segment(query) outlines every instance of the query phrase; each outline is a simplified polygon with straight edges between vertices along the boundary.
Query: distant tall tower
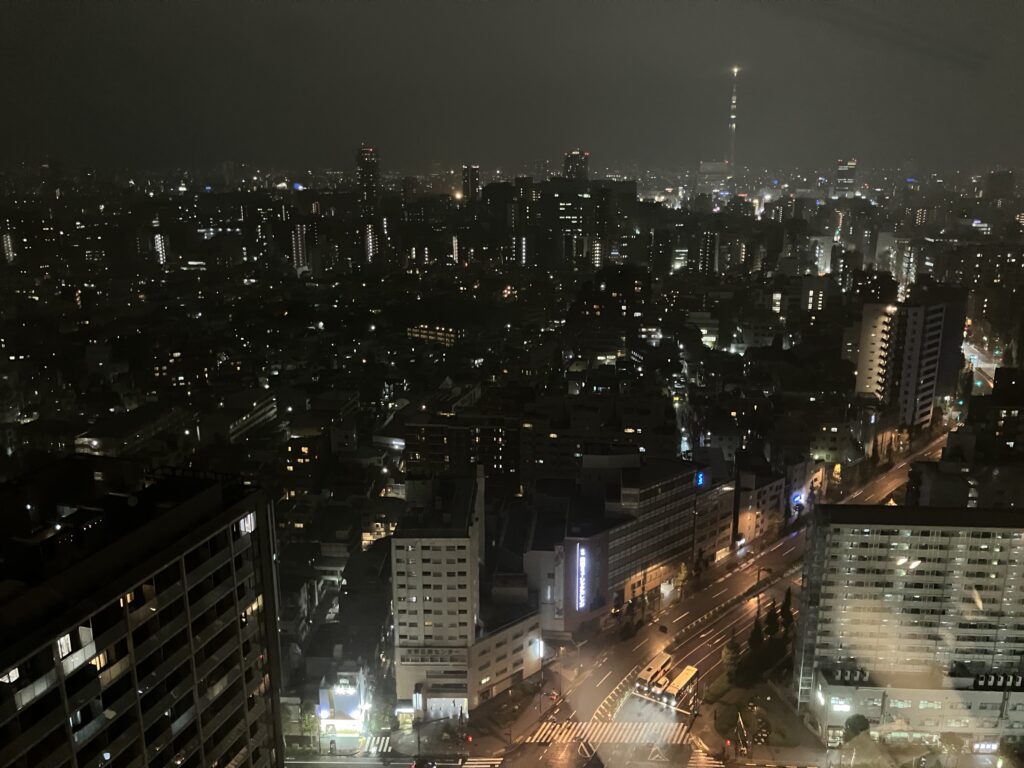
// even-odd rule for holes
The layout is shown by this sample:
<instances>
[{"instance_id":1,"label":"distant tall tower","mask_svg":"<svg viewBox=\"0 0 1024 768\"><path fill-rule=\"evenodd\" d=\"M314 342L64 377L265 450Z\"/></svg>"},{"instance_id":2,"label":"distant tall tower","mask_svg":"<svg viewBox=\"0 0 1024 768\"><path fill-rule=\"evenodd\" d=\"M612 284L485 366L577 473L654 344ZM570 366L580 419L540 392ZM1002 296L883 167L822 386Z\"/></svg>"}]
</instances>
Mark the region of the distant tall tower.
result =
<instances>
[{"instance_id":1,"label":"distant tall tower","mask_svg":"<svg viewBox=\"0 0 1024 768\"><path fill-rule=\"evenodd\" d=\"M566 153L564 157L563 176L567 179L572 180L587 181L589 177L589 153L581 150L577 148Z\"/></svg>"},{"instance_id":2,"label":"distant tall tower","mask_svg":"<svg viewBox=\"0 0 1024 768\"><path fill-rule=\"evenodd\" d=\"M379 159L375 148L362 144L356 157L357 165L356 172L359 209L360 217L365 220L374 218L380 189Z\"/></svg>"},{"instance_id":3,"label":"distant tall tower","mask_svg":"<svg viewBox=\"0 0 1024 768\"><path fill-rule=\"evenodd\" d=\"M377 222L377 210L380 188L379 159L375 148L362 144L356 158L357 166L356 170L359 220L360 218L360 237L366 264L375 264L380 254L380 240Z\"/></svg>"},{"instance_id":4,"label":"distant tall tower","mask_svg":"<svg viewBox=\"0 0 1024 768\"><path fill-rule=\"evenodd\" d=\"M735 152L737 121L737 92L739 67L734 66L732 69L732 91L730 107L729 130L729 138L730 142L729 159L730 167L735 174L736 157Z\"/></svg>"}]
</instances>

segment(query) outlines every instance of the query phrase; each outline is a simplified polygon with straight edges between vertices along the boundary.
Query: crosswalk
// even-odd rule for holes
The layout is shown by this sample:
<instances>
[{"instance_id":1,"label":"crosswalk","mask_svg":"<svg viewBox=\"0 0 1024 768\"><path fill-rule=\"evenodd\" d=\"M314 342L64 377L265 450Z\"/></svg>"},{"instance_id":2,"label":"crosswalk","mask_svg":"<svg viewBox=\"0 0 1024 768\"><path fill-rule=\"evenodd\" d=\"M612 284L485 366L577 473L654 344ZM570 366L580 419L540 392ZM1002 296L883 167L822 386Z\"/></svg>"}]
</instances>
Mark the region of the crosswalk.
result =
<instances>
[{"instance_id":1,"label":"crosswalk","mask_svg":"<svg viewBox=\"0 0 1024 768\"><path fill-rule=\"evenodd\" d=\"M583 722L543 723L525 740L529 743L569 742L578 740L587 741L593 744L614 743L655 743L680 744L684 742L687 732L687 727L684 723L662 722L594 722Z\"/></svg>"},{"instance_id":2,"label":"crosswalk","mask_svg":"<svg viewBox=\"0 0 1024 768\"><path fill-rule=\"evenodd\" d=\"M361 747L357 754L359 756L373 755L391 753L390 736L376 736L367 738L361 739Z\"/></svg>"},{"instance_id":3,"label":"crosswalk","mask_svg":"<svg viewBox=\"0 0 1024 768\"><path fill-rule=\"evenodd\" d=\"M500 757L471 757L466 759L461 768L500 768L504 759Z\"/></svg>"},{"instance_id":4,"label":"crosswalk","mask_svg":"<svg viewBox=\"0 0 1024 768\"><path fill-rule=\"evenodd\" d=\"M687 768L724 768L724 764L721 761L699 748L694 747L687 762Z\"/></svg>"}]
</instances>

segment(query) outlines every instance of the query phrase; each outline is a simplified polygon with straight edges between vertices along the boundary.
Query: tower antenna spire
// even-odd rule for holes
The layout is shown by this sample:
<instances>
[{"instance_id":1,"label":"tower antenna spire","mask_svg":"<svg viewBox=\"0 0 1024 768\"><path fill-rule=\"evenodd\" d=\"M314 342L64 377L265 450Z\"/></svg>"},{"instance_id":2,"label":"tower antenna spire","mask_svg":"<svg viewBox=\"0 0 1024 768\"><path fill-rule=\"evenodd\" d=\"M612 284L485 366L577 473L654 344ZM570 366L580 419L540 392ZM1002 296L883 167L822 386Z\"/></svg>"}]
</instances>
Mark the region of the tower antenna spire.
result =
<instances>
[{"instance_id":1,"label":"tower antenna spire","mask_svg":"<svg viewBox=\"0 0 1024 768\"><path fill-rule=\"evenodd\" d=\"M737 119L737 98L738 76L740 69L738 66L732 66L732 92L730 106L729 131L729 159L730 171L735 174L736 159L735 150Z\"/></svg>"}]
</instances>

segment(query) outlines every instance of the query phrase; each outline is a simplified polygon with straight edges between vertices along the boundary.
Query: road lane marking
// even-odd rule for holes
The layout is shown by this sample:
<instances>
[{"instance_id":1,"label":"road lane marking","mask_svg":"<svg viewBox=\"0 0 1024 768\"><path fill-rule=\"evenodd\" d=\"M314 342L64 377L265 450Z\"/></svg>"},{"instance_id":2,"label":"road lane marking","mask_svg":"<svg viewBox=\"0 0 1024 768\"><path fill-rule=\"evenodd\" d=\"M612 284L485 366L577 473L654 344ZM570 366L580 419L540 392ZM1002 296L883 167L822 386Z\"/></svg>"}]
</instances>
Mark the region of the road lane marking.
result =
<instances>
[{"instance_id":1,"label":"road lane marking","mask_svg":"<svg viewBox=\"0 0 1024 768\"><path fill-rule=\"evenodd\" d=\"M599 681L597 682L595 687L600 687L608 678L611 674L611 671L608 671L604 677Z\"/></svg>"},{"instance_id":2,"label":"road lane marking","mask_svg":"<svg viewBox=\"0 0 1024 768\"><path fill-rule=\"evenodd\" d=\"M635 647L631 650L635 652L637 650L649 641L649 638L646 638L636 645Z\"/></svg>"},{"instance_id":3,"label":"road lane marking","mask_svg":"<svg viewBox=\"0 0 1024 768\"><path fill-rule=\"evenodd\" d=\"M675 619L673 619L672 624L677 623L687 616L688 614L689 616L690 611L687 611Z\"/></svg>"},{"instance_id":4,"label":"road lane marking","mask_svg":"<svg viewBox=\"0 0 1024 768\"><path fill-rule=\"evenodd\" d=\"M712 599L713 599L723 594L729 590L726 588L724 589L714 595L712 595Z\"/></svg>"}]
</instances>

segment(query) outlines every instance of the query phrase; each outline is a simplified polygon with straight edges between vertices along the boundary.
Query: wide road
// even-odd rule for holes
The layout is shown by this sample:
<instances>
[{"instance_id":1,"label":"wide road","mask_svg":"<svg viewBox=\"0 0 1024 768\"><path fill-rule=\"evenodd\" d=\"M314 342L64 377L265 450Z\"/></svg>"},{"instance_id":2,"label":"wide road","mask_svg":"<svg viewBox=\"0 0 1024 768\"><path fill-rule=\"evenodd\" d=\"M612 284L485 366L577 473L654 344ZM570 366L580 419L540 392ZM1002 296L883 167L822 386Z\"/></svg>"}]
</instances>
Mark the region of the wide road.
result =
<instances>
[{"instance_id":1,"label":"wide road","mask_svg":"<svg viewBox=\"0 0 1024 768\"><path fill-rule=\"evenodd\" d=\"M635 636L623 641L614 635L602 646L587 644L580 649L585 672L565 691L566 704L576 720L611 719L606 699L637 665L642 664L674 645L674 636L694 621L718 606L754 587L756 581L768 582L774 574L781 574L802 559L804 547L804 534L801 530L776 543L760 554L748 556L736 570L718 577L700 591L683 599L650 618Z\"/></svg>"},{"instance_id":2,"label":"wide road","mask_svg":"<svg viewBox=\"0 0 1024 768\"><path fill-rule=\"evenodd\" d=\"M904 458L891 469L880 475L846 497L839 503L863 505L883 504L906 483L910 467L913 462L938 459L947 436L943 434L925 446Z\"/></svg>"},{"instance_id":3,"label":"wide road","mask_svg":"<svg viewBox=\"0 0 1024 768\"><path fill-rule=\"evenodd\" d=\"M573 679L566 679L563 698L535 723L512 735L522 746L506 760L506 765L578 765L583 759L577 751L579 741L539 740L543 735L552 733L552 723L578 723L581 735L614 733L615 723L662 724L663 729L683 720L680 714L629 693L634 672L660 652L672 653L675 671L690 663L698 668L703 681L710 682L721 673L721 649L734 630L741 643L746 643L757 608L757 598L748 598L711 616L695 627L692 623L752 589L758 581L766 586L761 596L762 606L773 598L780 603L787 587L793 589L793 608L795 616L800 575L782 576L803 560L806 534L798 530L759 553L737 553L740 563L734 570L715 576L698 591L648 618L635 636L624 640L611 631L571 652L574 666L576 654L583 671ZM937 458L946 439L943 434L846 498L844 504L882 504L906 482L910 465L915 461ZM602 756L616 747L609 744L597 749Z\"/></svg>"},{"instance_id":4,"label":"wide road","mask_svg":"<svg viewBox=\"0 0 1024 768\"><path fill-rule=\"evenodd\" d=\"M994 356L966 341L963 345L963 352L966 358L973 365L974 379L974 386L973 393L983 395L991 393L994 382L995 371L1000 361Z\"/></svg>"}]
</instances>

